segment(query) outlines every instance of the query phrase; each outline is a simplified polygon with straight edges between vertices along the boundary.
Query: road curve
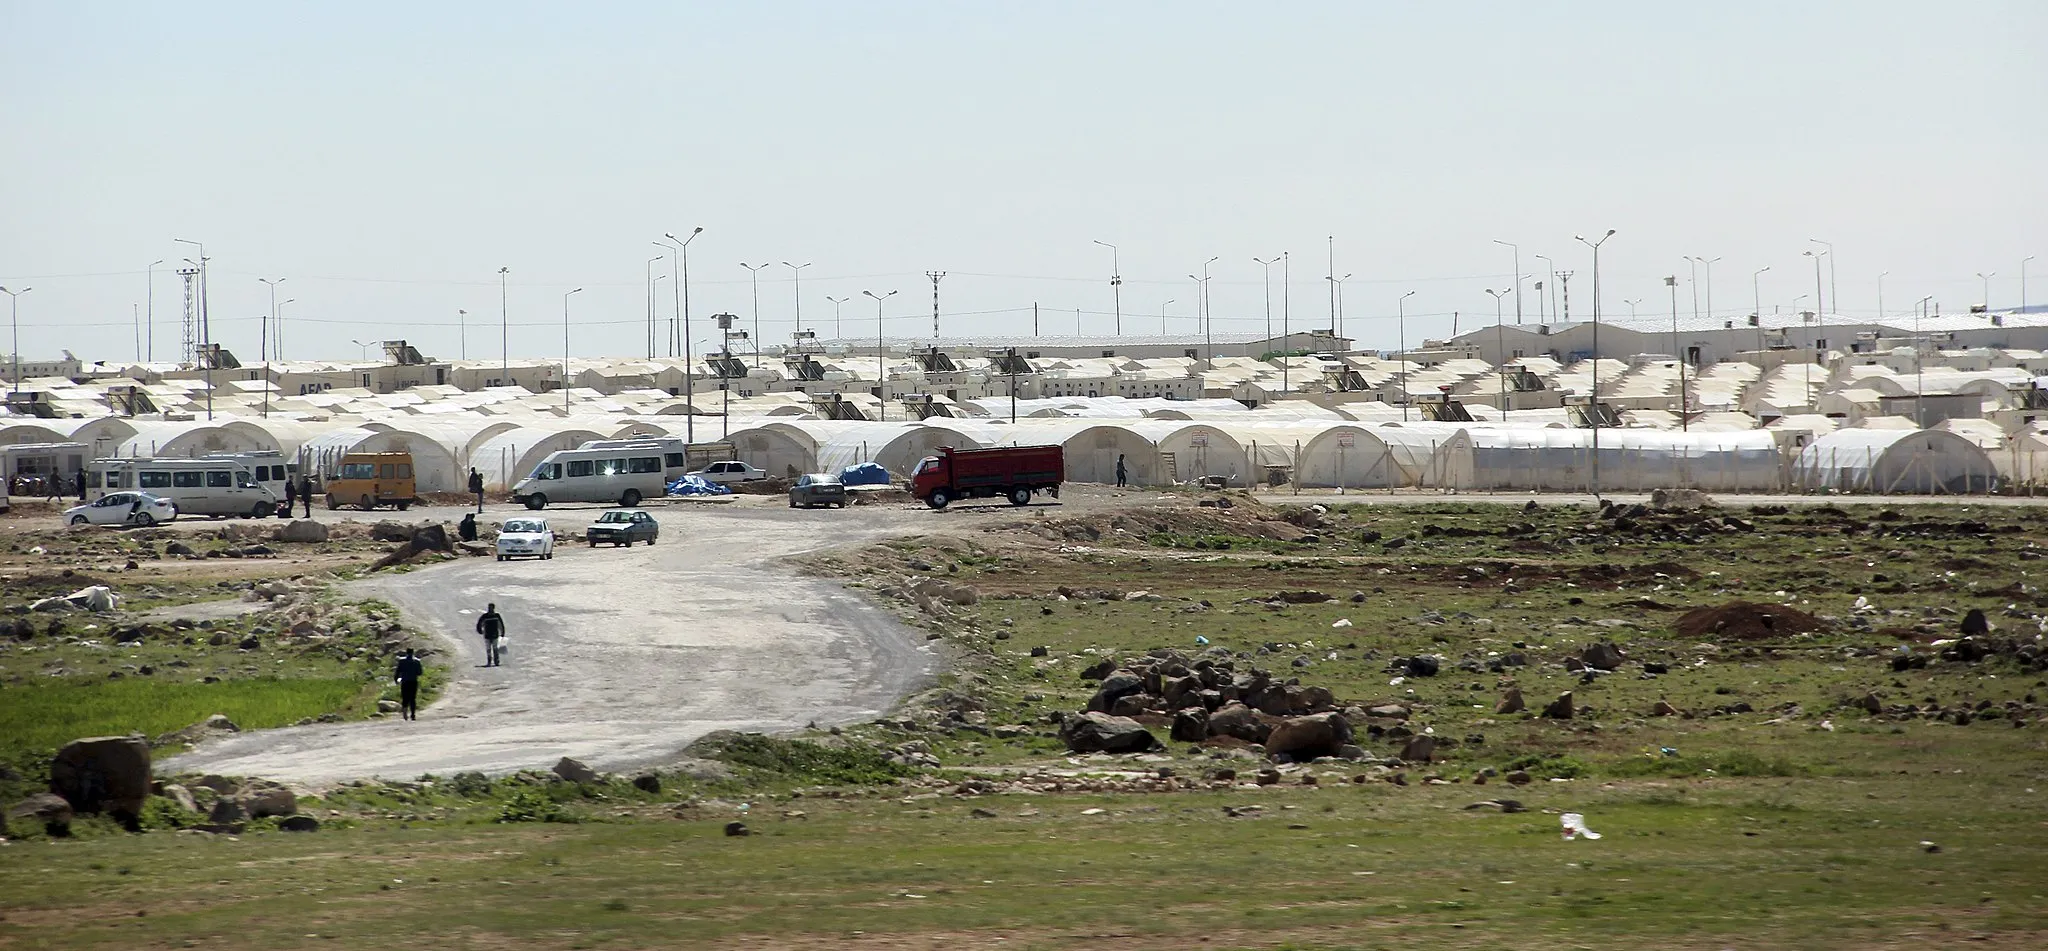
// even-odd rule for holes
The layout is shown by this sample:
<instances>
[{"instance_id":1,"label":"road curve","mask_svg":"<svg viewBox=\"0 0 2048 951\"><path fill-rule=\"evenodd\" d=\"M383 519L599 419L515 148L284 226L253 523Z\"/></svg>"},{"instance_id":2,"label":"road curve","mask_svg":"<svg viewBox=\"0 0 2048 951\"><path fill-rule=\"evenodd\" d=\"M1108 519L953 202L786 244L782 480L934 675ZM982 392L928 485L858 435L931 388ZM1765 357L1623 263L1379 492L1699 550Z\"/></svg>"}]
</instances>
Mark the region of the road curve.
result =
<instances>
[{"instance_id":1,"label":"road curve","mask_svg":"<svg viewBox=\"0 0 2048 951\"><path fill-rule=\"evenodd\" d=\"M395 718L253 731L216 740L163 763L163 770L257 776L315 787L355 778L405 779L470 770L494 774L549 766L565 755L607 772L672 761L687 744L715 729L779 731L872 718L930 679L937 665L923 638L834 583L799 575L778 560L805 551L872 541L917 530L916 513L884 507L812 511L692 505L660 510L661 542L628 550L564 544L555 560L506 563L480 558L359 582L354 593L394 601L413 623L439 634L454 672L451 687L414 722ZM474 619L493 600L508 622L508 657L501 667L486 669ZM596 509L545 512L558 533L577 538Z\"/></svg>"}]
</instances>

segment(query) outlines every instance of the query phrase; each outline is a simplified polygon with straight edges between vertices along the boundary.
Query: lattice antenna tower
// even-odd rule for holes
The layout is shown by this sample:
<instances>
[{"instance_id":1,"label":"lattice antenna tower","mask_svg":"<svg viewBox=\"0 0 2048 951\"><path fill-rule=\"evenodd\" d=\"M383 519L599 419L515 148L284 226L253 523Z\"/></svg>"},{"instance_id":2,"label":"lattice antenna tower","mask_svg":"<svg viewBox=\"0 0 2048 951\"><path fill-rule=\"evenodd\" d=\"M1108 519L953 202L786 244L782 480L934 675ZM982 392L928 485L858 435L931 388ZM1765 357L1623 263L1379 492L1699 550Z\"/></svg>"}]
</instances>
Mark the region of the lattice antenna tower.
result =
<instances>
[{"instance_id":1,"label":"lattice antenna tower","mask_svg":"<svg viewBox=\"0 0 2048 951\"><path fill-rule=\"evenodd\" d=\"M199 272L198 268L183 268L176 271L183 280L184 287L182 317L182 361L196 364L197 354L199 315L196 295Z\"/></svg>"}]
</instances>

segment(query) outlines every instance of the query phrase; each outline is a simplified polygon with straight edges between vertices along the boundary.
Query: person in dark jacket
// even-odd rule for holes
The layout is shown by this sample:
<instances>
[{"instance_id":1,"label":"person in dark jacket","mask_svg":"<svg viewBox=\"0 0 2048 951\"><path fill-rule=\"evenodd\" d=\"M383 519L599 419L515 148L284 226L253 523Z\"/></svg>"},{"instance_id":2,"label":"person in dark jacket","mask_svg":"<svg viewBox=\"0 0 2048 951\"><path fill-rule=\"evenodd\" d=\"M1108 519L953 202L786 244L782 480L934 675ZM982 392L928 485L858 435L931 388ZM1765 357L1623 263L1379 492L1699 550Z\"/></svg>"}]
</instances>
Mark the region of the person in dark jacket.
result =
<instances>
[{"instance_id":1,"label":"person in dark jacket","mask_svg":"<svg viewBox=\"0 0 2048 951\"><path fill-rule=\"evenodd\" d=\"M476 496L477 513L481 514L484 509L484 496L485 486L483 478L478 470L472 466L468 479L468 490Z\"/></svg>"},{"instance_id":2,"label":"person in dark jacket","mask_svg":"<svg viewBox=\"0 0 2048 951\"><path fill-rule=\"evenodd\" d=\"M458 527L458 535L460 540L473 543L478 537L478 529L474 513L465 513Z\"/></svg>"},{"instance_id":3,"label":"person in dark jacket","mask_svg":"<svg viewBox=\"0 0 2048 951\"><path fill-rule=\"evenodd\" d=\"M487 648L486 667L499 666L499 642L506 632L502 616L496 611L494 603L489 603L485 613L479 617L476 627L477 632L485 639Z\"/></svg>"},{"instance_id":4,"label":"person in dark jacket","mask_svg":"<svg viewBox=\"0 0 2048 951\"><path fill-rule=\"evenodd\" d=\"M1120 453L1116 461L1115 472L1116 486L1120 488L1127 486L1127 472L1124 455Z\"/></svg>"},{"instance_id":5,"label":"person in dark jacket","mask_svg":"<svg viewBox=\"0 0 2048 951\"><path fill-rule=\"evenodd\" d=\"M296 507L297 497L296 484L288 479L285 482L285 496L284 500L286 516L289 517L292 510Z\"/></svg>"},{"instance_id":6,"label":"person in dark jacket","mask_svg":"<svg viewBox=\"0 0 2048 951\"><path fill-rule=\"evenodd\" d=\"M305 517L310 519L312 515L312 502L313 488L310 476L302 476L299 481L299 499L304 504Z\"/></svg>"},{"instance_id":7,"label":"person in dark jacket","mask_svg":"<svg viewBox=\"0 0 2048 951\"><path fill-rule=\"evenodd\" d=\"M401 690L402 719L417 720L417 699L419 682L423 674L423 663L415 654L414 649L406 649L396 665L394 678Z\"/></svg>"},{"instance_id":8,"label":"person in dark jacket","mask_svg":"<svg viewBox=\"0 0 2048 951\"><path fill-rule=\"evenodd\" d=\"M78 501L82 504L87 501L87 483L85 471L81 468L76 473L76 488Z\"/></svg>"}]
</instances>

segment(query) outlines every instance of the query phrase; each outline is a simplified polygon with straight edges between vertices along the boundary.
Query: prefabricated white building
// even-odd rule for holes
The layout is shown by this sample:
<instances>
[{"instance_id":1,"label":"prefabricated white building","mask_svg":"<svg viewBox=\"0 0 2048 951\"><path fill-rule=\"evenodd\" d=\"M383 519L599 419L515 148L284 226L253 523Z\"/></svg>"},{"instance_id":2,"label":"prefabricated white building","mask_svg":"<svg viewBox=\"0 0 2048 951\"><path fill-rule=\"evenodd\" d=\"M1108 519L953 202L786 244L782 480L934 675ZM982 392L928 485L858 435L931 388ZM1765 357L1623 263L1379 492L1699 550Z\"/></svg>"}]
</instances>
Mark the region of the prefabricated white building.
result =
<instances>
[{"instance_id":1,"label":"prefabricated white building","mask_svg":"<svg viewBox=\"0 0 2048 951\"><path fill-rule=\"evenodd\" d=\"M1967 494L1989 492L2000 482L1997 469L1984 450L1954 433L1937 430L1844 429L1818 437L1800 452L1793 476L1794 487L1808 491L1825 491L1926 494L1931 493Z\"/></svg>"},{"instance_id":2,"label":"prefabricated white building","mask_svg":"<svg viewBox=\"0 0 2048 951\"><path fill-rule=\"evenodd\" d=\"M1782 459L1773 436L1766 432L1675 433L1636 429L1601 429L1596 459L1591 429L1517 429L1467 426L1464 440L1446 439L1430 457L1429 468L1448 488L1523 491L1551 490L1645 492L1661 488L1697 488L1712 491L1777 491L1786 480ZM1469 462L1455 457L1469 454Z\"/></svg>"}]
</instances>

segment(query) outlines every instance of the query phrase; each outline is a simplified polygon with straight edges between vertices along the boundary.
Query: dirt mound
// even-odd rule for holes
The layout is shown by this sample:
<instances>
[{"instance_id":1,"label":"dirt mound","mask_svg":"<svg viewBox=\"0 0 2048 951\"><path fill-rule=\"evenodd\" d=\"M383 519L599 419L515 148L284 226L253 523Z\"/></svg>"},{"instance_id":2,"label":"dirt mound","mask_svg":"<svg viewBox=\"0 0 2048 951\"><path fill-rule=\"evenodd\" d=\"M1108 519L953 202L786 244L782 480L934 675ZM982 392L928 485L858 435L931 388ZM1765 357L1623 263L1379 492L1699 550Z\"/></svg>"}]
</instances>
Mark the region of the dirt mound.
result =
<instances>
[{"instance_id":1,"label":"dirt mound","mask_svg":"<svg viewBox=\"0 0 2048 951\"><path fill-rule=\"evenodd\" d=\"M1680 617L1675 626L1680 635L1687 638L1706 640L1764 640L1817 631L1823 627L1822 622L1811 615L1793 608L1775 605L1764 605L1743 601L1731 601L1721 605L1697 608Z\"/></svg>"},{"instance_id":2,"label":"dirt mound","mask_svg":"<svg viewBox=\"0 0 2048 951\"><path fill-rule=\"evenodd\" d=\"M758 480L745 481L727 484L734 494L743 495L758 495L769 496L786 494L793 486L794 480L778 477L769 477Z\"/></svg>"},{"instance_id":3,"label":"dirt mound","mask_svg":"<svg viewBox=\"0 0 2048 951\"><path fill-rule=\"evenodd\" d=\"M987 529L992 532L1029 534L1055 541L1090 542L1109 540L1144 541L1156 535L1196 538L1206 536L1235 536L1287 542L1299 540L1309 533L1286 519L1286 514L1254 501L1233 503L1232 507L1172 506L1063 518L1049 518L1007 523Z\"/></svg>"}]
</instances>

